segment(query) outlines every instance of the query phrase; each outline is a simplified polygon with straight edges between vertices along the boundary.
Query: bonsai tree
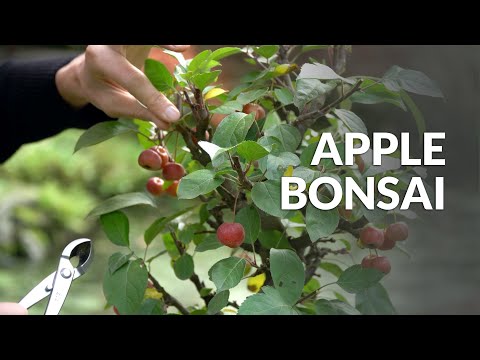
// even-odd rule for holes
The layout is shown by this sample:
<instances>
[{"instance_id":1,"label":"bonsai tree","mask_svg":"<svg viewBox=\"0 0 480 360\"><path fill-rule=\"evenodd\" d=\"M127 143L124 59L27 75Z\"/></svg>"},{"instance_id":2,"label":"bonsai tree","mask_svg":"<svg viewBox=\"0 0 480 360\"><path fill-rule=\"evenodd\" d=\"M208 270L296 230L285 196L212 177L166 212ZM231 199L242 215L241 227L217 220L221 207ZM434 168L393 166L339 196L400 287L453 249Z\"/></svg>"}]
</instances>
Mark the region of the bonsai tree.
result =
<instances>
[{"instance_id":1,"label":"bonsai tree","mask_svg":"<svg viewBox=\"0 0 480 360\"><path fill-rule=\"evenodd\" d=\"M341 183L346 176L352 177L364 188L366 176L374 176L377 182L385 176L392 176L400 180L393 190L403 193L411 177L425 174L419 167L402 167L393 162L374 167L366 157L357 156L354 166L336 166L331 159L322 159L318 166L310 166L321 133L332 133L338 150L343 155L345 132L368 133L365 123L355 113L355 104L389 103L413 114L421 133L425 128L422 117L408 93L439 97L443 95L423 73L394 66L381 78L362 76L343 77L351 47L344 45L266 45L262 46L228 47L204 51L187 61L181 54L166 52L179 61L172 75L162 63L149 59L145 62L145 72L155 87L179 106L183 117L167 132L156 128L154 124L137 119L125 119L97 124L80 137L75 150L99 143L119 134L133 132L144 150L139 156L138 164L153 173L144 189L108 199L93 210L89 216L98 217L108 238L119 247L130 249L129 220L121 210L127 207L146 204L156 208L164 207L167 196L190 202L179 211L156 219L144 232L145 247L142 252L120 251L110 257L104 280L104 291L107 302L120 314L219 314L225 309L240 314L394 314L395 310L380 280L392 270L386 254L408 238L408 226L397 219L402 216L415 217L414 211L367 210L356 198L353 209L346 209L344 199L336 209L322 211L310 204L299 210L282 210L280 202L281 178L293 176L303 179L308 184L322 176L333 177ZM161 256L170 256L172 270L180 280L193 282L200 299L195 305L185 306L185 299L177 299L151 271L151 265ZM239 85L229 91L217 83L222 60L230 56L241 56L252 68ZM231 248L230 256L211 264L208 276L212 286L195 273L195 253L213 252L222 247ZM251 295L237 301L230 298L230 291L246 278ZM364 248L364 259L357 265L350 255L352 247ZM151 243L163 241L166 250L154 255L147 253ZM304 64L296 63L301 56L314 50L321 55L318 59L311 58ZM329 186L321 186L318 192L320 198L328 199L333 197ZM341 290L326 298L323 289L336 283ZM325 284L322 278L327 272L334 280ZM354 303L349 303L344 294L354 294Z\"/></svg>"}]
</instances>

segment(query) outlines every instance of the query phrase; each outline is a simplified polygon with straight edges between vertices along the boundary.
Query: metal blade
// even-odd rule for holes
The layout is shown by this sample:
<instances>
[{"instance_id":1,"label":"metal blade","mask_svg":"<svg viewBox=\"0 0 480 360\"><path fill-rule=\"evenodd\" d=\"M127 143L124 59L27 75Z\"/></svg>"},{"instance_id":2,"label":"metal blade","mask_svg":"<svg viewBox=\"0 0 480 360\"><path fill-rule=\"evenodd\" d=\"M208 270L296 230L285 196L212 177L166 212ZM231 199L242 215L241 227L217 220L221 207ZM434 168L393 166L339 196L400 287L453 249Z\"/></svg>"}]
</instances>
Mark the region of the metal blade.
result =
<instances>
[{"instance_id":1,"label":"metal blade","mask_svg":"<svg viewBox=\"0 0 480 360\"><path fill-rule=\"evenodd\" d=\"M53 283L55 276L55 272L53 272L29 292L19 303L19 304L27 309L29 308L46 297L50 294L53 287Z\"/></svg>"}]
</instances>

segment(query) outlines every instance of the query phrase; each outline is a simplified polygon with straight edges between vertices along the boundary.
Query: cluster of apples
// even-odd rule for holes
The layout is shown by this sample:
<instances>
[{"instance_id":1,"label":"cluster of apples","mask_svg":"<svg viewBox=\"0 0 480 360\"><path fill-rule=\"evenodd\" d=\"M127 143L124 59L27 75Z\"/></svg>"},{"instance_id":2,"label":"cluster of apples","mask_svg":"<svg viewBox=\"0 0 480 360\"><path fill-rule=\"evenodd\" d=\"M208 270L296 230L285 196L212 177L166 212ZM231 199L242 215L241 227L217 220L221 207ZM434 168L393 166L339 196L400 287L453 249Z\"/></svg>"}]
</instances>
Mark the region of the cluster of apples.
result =
<instances>
[{"instance_id":1,"label":"cluster of apples","mask_svg":"<svg viewBox=\"0 0 480 360\"><path fill-rule=\"evenodd\" d=\"M379 229L369 225L363 228L360 233L360 241L362 245L370 249L386 250L390 250L394 248L397 241L403 241L407 239L409 234L409 229L407 224L403 222L397 222L388 226L385 230ZM361 265L365 268L374 268L387 274L391 271L391 264L387 257L370 254L363 259Z\"/></svg>"},{"instance_id":2,"label":"cluster of apples","mask_svg":"<svg viewBox=\"0 0 480 360\"><path fill-rule=\"evenodd\" d=\"M179 181L186 173L184 167L180 164L176 163L170 156L167 150L161 146L155 146L143 151L138 158L138 164L143 168L152 171L158 171L162 170L163 178L157 177L151 177L147 182L146 187L149 193L155 196L159 196L166 192L166 193L176 197ZM171 184L164 190L165 180L171 181Z\"/></svg>"}]
</instances>

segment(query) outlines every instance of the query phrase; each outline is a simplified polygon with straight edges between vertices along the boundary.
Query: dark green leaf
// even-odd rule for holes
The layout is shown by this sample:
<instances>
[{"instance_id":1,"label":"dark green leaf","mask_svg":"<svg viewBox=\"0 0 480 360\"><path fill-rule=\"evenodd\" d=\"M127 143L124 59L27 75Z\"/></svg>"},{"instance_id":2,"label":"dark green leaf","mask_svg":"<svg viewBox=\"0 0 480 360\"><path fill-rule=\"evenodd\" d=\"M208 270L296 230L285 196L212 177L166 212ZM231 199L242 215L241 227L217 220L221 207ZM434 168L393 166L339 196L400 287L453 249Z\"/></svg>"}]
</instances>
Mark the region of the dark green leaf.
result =
<instances>
[{"instance_id":1,"label":"dark green leaf","mask_svg":"<svg viewBox=\"0 0 480 360\"><path fill-rule=\"evenodd\" d=\"M154 221L147 229L144 234L144 239L146 244L149 245L159 233L161 233L170 222L180 216L196 208L196 206L192 206L181 210L167 217L162 217Z\"/></svg>"},{"instance_id":2,"label":"dark green leaf","mask_svg":"<svg viewBox=\"0 0 480 360\"><path fill-rule=\"evenodd\" d=\"M129 222L127 216L123 213L119 211L116 211L106 214L100 216L100 220L103 230L111 242L119 246L129 246Z\"/></svg>"},{"instance_id":3,"label":"dark green leaf","mask_svg":"<svg viewBox=\"0 0 480 360\"><path fill-rule=\"evenodd\" d=\"M384 274L376 269L370 268L364 268L360 265L354 265L344 271L339 278L337 284L344 290L350 293L358 293L376 284L383 278Z\"/></svg>"},{"instance_id":4,"label":"dark green leaf","mask_svg":"<svg viewBox=\"0 0 480 360\"><path fill-rule=\"evenodd\" d=\"M93 126L84 132L80 137L77 142L75 146L74 152L76 152L83 148L95 145L121 134L128 132L135 131L130 127L126 126L118 121L104 121L106 122L101 122Z\"/></svg>"},{"instance_id":5,"label":"dark green leaf","mask_svg":"<svg viewBox=\"0 0 480 360\"><path fill-rule=\"evenodd\" d=\"M244 140L249 130L253 123L255 114L245 115L247 114L241 113L233 113L226 117L222 121L217 128L212 140L213 143L221 147L226 148L234 146L238 144Z\"/></svg>"},{"instance_id":6,"label":"dark green leaf","mask_svg":"<svg viewBox=\"0 0 480 360\"><path fill-rule=\"evenodd\" d=\"M375 83L375 81L366 78L362 84L362 89L365 88L363 91L358 91L353 94L350 98L351 101L355 103L368 104L389 103L401 108L406 111L407 109L400 95L400 94L387 89L384 84L379 83Z\"/></svg>"},{"instance_id":7,"label":"dark green leaf","mask_svg":"<svg viewBox=\"0 0 480 360\"><path fill-rule=\"evenodd\" d=\"M119 269L128 262L128 260L132 257L133 253L133 252L128 253L130 254L125 254L118 252L111 255L108 261L108 267L110 274L111 275L112 275Z\"/></svg>"},{"instance_id":8,"label":"dark green leaf","mask_svg":"<svg viewBox=\"0 0 480 360\"><path fill-rule=\"evenodd\" d=\"M217 113L220 114L231 114L237 111L242 111L243 107L243 105L236 101L229 101L210 111L213 114Z\"/></svg>"},{"instance_id":9,"label":"dark green leaf","mask_svg":"<svg viewBox=\"0 0 480 360\"><path fill-rule=\"evenodd\" d=\"M289 105L293 103L293 96L291 92L288 88L283 88L279 89L275 89L274 92L276 97L281 104L287 106L285 105Z\"/></svg>"},{"instance_id":10,"label":"dark green leaf","mask_svg":"<svg viewBox=\"0 0 480 360\"><path fill-rule=\"evenodd\" d=\"M210 59L215 60L219 60L224 58L241 52L241 49L236 47L223 47L214 51L210 57Z\"/></svg>"},{"instance_id":11,"label":"dark green leaf","mask_svg":"<svg viewBox=\"0 0 480 360\"><path fill-rule=\"evenodd\" d=\"M217 176L214 171L205 169L199 170L189 174L180 180L178 191L178 199L193 199L201 195L206 194L212 191L222 184L225 179L221 176Z\"/></svg>"},{"instance_id":12,"label":"dark green leaf","mask_svg":"<svg viewBox=\"0 0 480 360\"><path fill-rule=\"evenodd\" d=\"M268 59L274 55L276 54L279 49L279 45L264 45L262 46L261 46L254 48L254 52Z\"/></svg>"},{"instance_id":13,"label":"dark green leaf","mask_svg":"<svg viewBox=\"0 0 480 360\"><path fill-rule=\"evenodd\" d=\"M396 312L387 292L384 287L380 284L376 284L356 294L356 306L357 310L366 315L395 315Z\"/></svg>"},{"instance_id":14,"label":"dark green leaf","mask_svg":"<svg viewBox=\"0 0 480 360\"><path fill-rule=\"evenodd\" d=\"M253 141L244 141L239 144L236 148L237 153L241 156L247 161L252 161L260 159L264 157L270 153L266 148L259 144Z\"/></svg>"},{"instance_id":15,"label":"dark green leaf","mask_svg":"<svg viewBox=\"0 0 480 360\"><path fill-rule=\"evenodd\" d=\"M363 121L354 113L348 110L340 109L336 109L334 112L336 116L340 119L350 132L358 133L362 133L368 136L368 131Z\"/></svg>"},{"instance_id":16,"label":"dark green leaf","mask_svg":"<svg viewBox=\"0 0 480 360\"><path fill-rule=\"evenodd\" d=\"M314 79L298 79L296 85L296 92L293 98L293 103L298 109L303 110L306 104L310 102L315 99L319 99L321 105L325 102L325 96L331 91L335 88L335 85L322 83L320 80Z\"/></svg>"},{"instance_id":17,"label":"dark green leaf","mask_svg":"<svg viewBox=\"0 0 480 360\"><path fill-rule=\"evenodd\" d=\"M260 293L250 296L242 303L238 312L238 315L298 315L299 313L297 309L285 302L277 290L270 287L263 287L262 289L265 293Z\"/></svg>"},{"instance_id":18,"label":"dark green leaf","mask_svg":"<svg viewBox=\"0 0 480 360\"><path fill-rule=\"evenodd\" d=\"M350 305L344 302L337 300L331 300L321 299L315 302L315 306L316 314L319 315L361 315L361 313Z\"/></svg>"},{"instance_id":19,"label":"dark green leaf","mask_svg":"<svg viewBox=\"0 0 480 360\"><path fill-rule=\"evenodd\" d=\"M163 302L155 299L153 299L147 298L149 299L145 299L137 313L139 315L164 315Z\"/></svg>"},{"instance_id":20,"label":"dark green leaf","mask_svg":"<svg viewBox=\"0 0 480 360\"><path fill-rule=\"evenodd\" d=\"M284 151L289 152L294 152L298 147L301 142L302 137L299 131L294 127L290 125L285 124L281 124L265 131L265 135L270 137L274 137L280 140L283 147Z\"/></svg>"},{"instance_id":21,"label":"dark green leaf","mask_svg":"<svg viewBox=\"0 0 480 360\"><path fill-rule=\"evenodd\" d=\"M261 227L261 220L257 210L253 205L242 208L236 215L235 221L243 225L245 232L245 238L244 243L250 244L256 240L260 231Z\"/></svg>"},{"instance_id":22,"label":"dark green leaf","mask_svg":"<svg viewBox=\"0 0 480 360\"><path fill-rule=\"evenodd\" d=\"M196 252L203 252L211 250L214 250L223 246L218 240L216 234L211 234L205 237L205 238L195 249Z\"/></svg>"},{"instance_id":23,"label":"dark green leaf","mask_svg":"<svg viewBox=\"0 0 480 360\"><path fill-rule=\"evenodd\" d=\"M281 210L281 201L280 197L281 191L280 182L278 181L268 180L268 181L256 183L253 187L251 195L254 203L258 208L271 215L276 217L285 218L289 212L288 210Z\"/></svg>"},{"instance_id":24,"label":"dark green leaf","mask_svg":"<svg viewBox=\"0 0 480 360\"><path fill-rule=\"evenodd\" d=\"M270 249L270 268L273 281L276 289L285 301L287 304L294 305L297 300L299 299L303 289L305 280L305 270L302 262L296 253L292 250L280 249Z\"/></svg>"},{"instance_id":25,"label":"dark green leaf","mask_svg":"<svg viewBox=\"0 0 480 360\"><path fill-rule=\"evenodd\" d=\"M228 290L236 286L241 280L243 276L246 265L246 260L242 258L236 257L231 257L221 260L212 266L208 272L210 280L214 283L217 289L217 292L221 292L225 290Z\"/></svg>"},{"instance_id":26,"label":"dark green leaf","mask_svg":"<svg viewBox=\"0 0 480 360\"><path fill-rule=\"evenodd\" d=\"M340 277L343 272L343 270L336 264L325 262L320 262L322 263L318 266L322 269L332 274L336 277Z\"/></svg>"},{"instance_id":27,"label":"dark green leaf","mask_svg":"<svg viewBox=\"0 0 480 360\"><path fill-rule=\"evenodd\" d=\"M243 105L250 103L264 96L268 91L268 89L256 89L258 90L253 90L239 94L236 100L238 102L242 104Z\"/></svg>"},{"instance_id":28,"label":"dark green leaf","mask_svg":"<svg viewBox=\"0 0 480 360\"><path fill-rule=\"evenodd\" d=\"M217 79L221 72L220 70L215 70L217 71L208 72L195 75L191 78L191 80L195 86L201 90L202 90L207 86L218 80Z\"/></svg>"},{"instance_id":29,"label":"dark green leaf","mask_svg":"<svg viewBox=\"0 0 480 360\"><path fill-rule=\"evenodd\" d=\"M423 135L426 130L426 124L423 115L420 110L416 105L414 101L411 98L405 91L401 91L400 94L401 95L403 100L412 114L415 120L420 137L420 139L423 139Z\"/></svg>"},{"instance_id":30,"label":"dark green leaf","mask_svg":"<svg viewBox=\"0 0 480 360\"><path fill-rule=\"evenodd\" d=\"M108 199L99 205L88 214L87 217L94 217L109 213L118 210L137 205L148 205L154 207L156 207L154 200L148 195L145 193L136 192L138 193L130 193L118 195Z\"/></svg>"},{"instance_id":31,"label":"dark green leaf","mask_svg":"<svg viewBox=\"0 0 480 360\"><path fill-rule=\"evenodd\" d=\"M173 88L174 79L168 70L165 65L160 62L153 59L147 59L145 62L145 74L157 90L161 91L165 91Z\"/></svg>"},{"instance_id":32,"label":"dark green leaf","mask_svg":"<svg viewBox=\"0 0 480 360\"><path fill-rule=\"evenodd\" d=\"M394 91L398 91L400 87L405 90L416 94L443 98L443 94L436 84L422 72L412 70L404 69L398 66L394 66L390 69L389 69L382 79L383 82L388 89Z\"/></svg>"},{"instance_id":33,"label":"dark green leaf","mask_svg":"<svg viewBox=\"0 0 480 360\"><path fill-rule=\"evenodd\" d=\"M142 260L138 260L130 261L111 275L108 269L104 277L103 289L107 302L117 307L118 311L122 314L132 314L136 313L142 303L146 287L147 287L148 275L146 267L142 265Z\"/></svg>"},{"instance_id":34,"label":"dark green leaf","mask_svg":"<svg viewBox=\"0 0 480 360\"><path fill-rule=\"evenodd\" d=\"M190 278L193 274L194 272L194 264L192 256L188 254L184 254L174 262L174 266L173 266L176 277L181 280L186 280Z\"/></svg>"},{"instance_id":35,"label":"dark green leaf","mask_svg":"<svg viewBox=\"0 0 480 360\"><path fill-rule=\"evenodd\" d=\"M210 301L208 305L208 311L207 313L211 315L216 314L222 310L222 309L228 305L228 301L230 294L229 290L224 290L226 291L217 292L213 298Z\"/></svg>"},{"instance_id":36,"label":"dark green leaf","mask_svg":"<svg viewBox=\"0 0 480 360\"><path fill-rule=\"evenodd\" d=\"M259 233L258 238L260 243L263 247L269 249L275 248L276 249L292 249L288 241L286 234L281 232L277 230L264 230Z\"/></svg>"},{"instance_id":37,"label":"dark green leaf","mask_svg":"<svg viewBox=\"0 0 480 360\"><path fill-rule=\"evenodd\" d=\"M336 229L338 225L340 218L337 209L327 210L320 210L315 207L310 203L307 205L306 216L306 227L311 241L315 241L321 238L326 237L332 234ZM321 197L320 201L325 202L329 201L325 197Z\"/></svg>"}]
</instances>

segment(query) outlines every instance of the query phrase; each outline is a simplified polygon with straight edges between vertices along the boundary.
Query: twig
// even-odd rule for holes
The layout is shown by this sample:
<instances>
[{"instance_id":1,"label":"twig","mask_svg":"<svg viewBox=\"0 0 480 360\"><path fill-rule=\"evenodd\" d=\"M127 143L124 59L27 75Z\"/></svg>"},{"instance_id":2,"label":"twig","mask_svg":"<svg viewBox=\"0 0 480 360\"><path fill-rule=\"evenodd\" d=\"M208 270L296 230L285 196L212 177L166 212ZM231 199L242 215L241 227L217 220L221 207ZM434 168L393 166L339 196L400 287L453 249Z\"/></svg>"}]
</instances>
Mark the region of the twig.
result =
<instances>
[{"instance_id":1,"label":"twig","mask_svg":"<svg viewBox=\"0 0 480 360\"><path fill-rule=\"evenodd\" d=\"M166 305L170 305L173 306L179 310L181 314L185 315L189 315L190 314L188 310L173 296L168 293L159 283L152 275L150 272L148 275L149 278L152 282L156 290L162 294L163 294L163 298Z\"/></svg>"}]
</instances>

